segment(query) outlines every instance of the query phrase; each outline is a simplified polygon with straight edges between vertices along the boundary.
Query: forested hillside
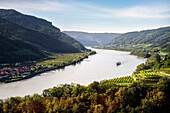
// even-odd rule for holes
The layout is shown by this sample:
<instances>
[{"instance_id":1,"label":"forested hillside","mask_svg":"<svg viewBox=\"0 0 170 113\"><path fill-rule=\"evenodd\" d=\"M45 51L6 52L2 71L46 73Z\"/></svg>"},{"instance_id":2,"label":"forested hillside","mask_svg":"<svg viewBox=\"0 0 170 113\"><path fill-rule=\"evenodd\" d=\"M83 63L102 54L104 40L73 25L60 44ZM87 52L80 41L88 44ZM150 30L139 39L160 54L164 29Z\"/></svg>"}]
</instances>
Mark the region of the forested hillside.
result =
<instances>
[{"instance_id":1,"label":"forested hillside","mask_svg":"<svg viewBox=\"0 0 170 113\"><path fill-rule=\"evenodd\" d=\"M21 40L29 42L35 45L44 50L52 52L65 53L79 52L79 50L73 47L72 46L60 41L49 36L43 33L33 30L27 28L22 26L9 21L5 19L0 18L0 30L1 32L9 37L15 37L21 39Z\"/></svg>"},{"instance_id":2,"label":"forested hillside","mask_svg":"<svg viewBox=\"0 0 170 113\"><path fill-rule=\"evenodd\" d=\"M84 45L87 46L102 46L109 42L113 39L119 36L121 34L117 33L90 33L86 32L72 31L63 31L63 32L79 41Z\"/></svg>"},{"instance_id":3,"label":"forested hillside","mask_svg":"<svg viewBox=\"0 0 170 113\"><path fill-rule=\"evenodd\" d=\"M38 48L34 46L29 43L23 41L19 39L13 37L13 38L8 37L4 35L0 32L0 63L15 62L20 62L24 61L35 60L45 57L45 54Z\"/></svg>"},{"instance_id":4,"label":"forested hillside","mask_svg":"<svg viewBox=\"0 0 170 113\"><path fill-rule=\"evenodd\" d=\"M48 20L43 19L28 15L25 15L12 9L11 10L1 9L0 10L0 17L1 17L10 21L26 27L30 29L35 30L50 36L51 37L55 39L57 39L68 44L69 45L74 47L80 50L86 50L86 48L79 42L75 40L69 36L61 32L60 33L60 29L52 25L52 23L47 21Z\"/></svg>"},{"instance_id":5,"label":"forested hillside","mask_svg":"<svg viewBox=\"0 0 170 113\"><path fill-rule=\"evenodd\" d=\"M17 97L12 97L4 101L0 100L0 112L15 112L13 113L27 112L44 113L49 112L53 113L54 112L77 113L166 113L168 112L170 97L169 93L170 89L170 82L168 78L161 78L159 82L151 87L146 85L142 82L134 82L126 86L120 86L113 83L109 84L102 82L94 82L87 86L76 85L72 84L71 85L67 84L57 87L50 88L43 91L42 95L34 94L33 96Z\"/></svg>"},{"instance_id":6,"label":"forested hillside","mask_svg":"<svg viewBox=\"0 0 170 113\"><path fill-rule=\"evenodd\" d=\"M105 47L114 48L122 48L131 50L135 48L136 49L140 49L151 50L151 49L160 51L165 52L170 52L170 27L164 27L162 28L150 30L146 30L138 32L131 32L123 34L112 40L112 41L105 45Z\"/></svg>"}]
</instances>

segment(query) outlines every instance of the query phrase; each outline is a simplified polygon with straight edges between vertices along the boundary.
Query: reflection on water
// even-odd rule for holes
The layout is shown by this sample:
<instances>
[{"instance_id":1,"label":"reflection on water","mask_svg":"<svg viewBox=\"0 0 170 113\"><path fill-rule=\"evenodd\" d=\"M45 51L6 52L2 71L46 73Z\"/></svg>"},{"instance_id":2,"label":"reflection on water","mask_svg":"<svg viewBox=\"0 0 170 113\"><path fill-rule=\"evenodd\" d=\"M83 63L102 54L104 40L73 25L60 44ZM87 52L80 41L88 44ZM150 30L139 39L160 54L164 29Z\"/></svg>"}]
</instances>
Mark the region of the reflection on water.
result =
<instances>
[{"instance_id":1,"label":"reflection on water","mask_svg":"<svg viewBox=\"0 0 170 113\"><path fill-rule=\"evenodd\" d=\"M129 75L135 70L136 66L146 61L145 60L145 59L138 58L134 56L129 55L129 52L124 52L109 50L103 50L95 49L96 52L97 50L97 54L89 57L88 59L84 59L82 62L78 63L75 65L71 65L64 68L55 70L41 74L30 79L25 80L6 84L0 84L0 98L6 98L12 96L25 96L25 95L37 93L41 94L43 90L60 84L71 83L77 83L83 85L87 85L93 82L94 81L100 81L105 79L109 79ZM116 66L116 62L121 62L122 64L118 66Z\"/></svg>"}]
</instances>

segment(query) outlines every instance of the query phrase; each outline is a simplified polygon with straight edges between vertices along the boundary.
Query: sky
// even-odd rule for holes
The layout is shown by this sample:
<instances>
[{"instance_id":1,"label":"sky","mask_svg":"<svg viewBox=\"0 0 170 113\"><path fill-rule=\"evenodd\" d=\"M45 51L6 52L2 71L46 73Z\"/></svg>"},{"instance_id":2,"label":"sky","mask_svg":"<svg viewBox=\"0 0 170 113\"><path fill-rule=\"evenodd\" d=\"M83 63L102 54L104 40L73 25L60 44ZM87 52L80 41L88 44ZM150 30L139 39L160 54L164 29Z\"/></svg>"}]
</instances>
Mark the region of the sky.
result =
<instances>
[{"instance_id":1,"label":"sky","mask_svg":"<svg viewBox=\"0 0 170 113\"><path fill-rule=\"evenodd\" d=\"M0 0L0 9L14 9L25 14L31 15L46 19L52 22L54 26L58 27L62 31L76 31L93 32L100 33L98 32L121 33L151 29L157 29L155 28L170 26L170 0Z\"/></svg>"}]
</instances>

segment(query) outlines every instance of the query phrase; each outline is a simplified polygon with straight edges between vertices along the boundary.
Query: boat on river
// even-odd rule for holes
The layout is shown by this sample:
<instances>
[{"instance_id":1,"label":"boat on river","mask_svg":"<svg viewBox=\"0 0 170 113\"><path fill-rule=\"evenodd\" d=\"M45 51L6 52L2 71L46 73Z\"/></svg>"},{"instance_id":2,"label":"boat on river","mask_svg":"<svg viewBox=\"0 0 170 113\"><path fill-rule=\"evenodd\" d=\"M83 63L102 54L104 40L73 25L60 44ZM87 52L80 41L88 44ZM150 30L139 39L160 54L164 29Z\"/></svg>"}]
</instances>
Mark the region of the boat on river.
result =
<instances>
[{"instance_id":1,"label":"boat on river","mask_svg":"<svg viewBox=\"0 0 170 113\"><path fill-rule=\"evenodd\" d=\"M117 62L116 64L117 66L121 65L121 62Z\"/></svg>"}]
</instances>

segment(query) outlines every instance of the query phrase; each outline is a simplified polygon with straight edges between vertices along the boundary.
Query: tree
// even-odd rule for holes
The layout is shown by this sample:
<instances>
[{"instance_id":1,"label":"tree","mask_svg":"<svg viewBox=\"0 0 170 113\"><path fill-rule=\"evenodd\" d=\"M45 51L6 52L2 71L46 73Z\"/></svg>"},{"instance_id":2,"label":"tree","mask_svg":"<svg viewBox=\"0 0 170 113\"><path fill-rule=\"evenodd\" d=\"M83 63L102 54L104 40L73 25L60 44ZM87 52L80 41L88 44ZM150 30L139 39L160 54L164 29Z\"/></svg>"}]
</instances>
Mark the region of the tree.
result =
<instances>
[{"instance_id":1,"label":"tree","mask_svg":"<svg viewBox=\"0 0 170 113\"><path fill-rule=\"evenodd\" d=\"M92 113L104 113L104 106L100 104L96 105L95 104L94 112Z\"/></svg>"},{"instance_id":2,"label":"tree","mask_svg":"<svg viewBox=\"0 0 170 113\"><path fill-rule=\"evenodd\" d=\"M142 70L145 69L145 66L143 62L142 64L138 65L136 69L137 73L138 72Z\"/></svg>"},{"instance_id":3,"label":"tree","mask_svg":"<svg viewBox=\"0 0 170 113\"><path fill-rule=\"evenodd\" d=\"M98 92L99 86L98 87L99 84L100 83L95 81L89 85L87 91L90 92Z\"/></svg>"}]
</instances>

